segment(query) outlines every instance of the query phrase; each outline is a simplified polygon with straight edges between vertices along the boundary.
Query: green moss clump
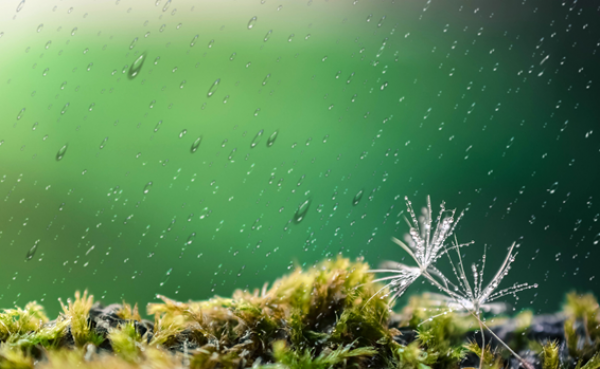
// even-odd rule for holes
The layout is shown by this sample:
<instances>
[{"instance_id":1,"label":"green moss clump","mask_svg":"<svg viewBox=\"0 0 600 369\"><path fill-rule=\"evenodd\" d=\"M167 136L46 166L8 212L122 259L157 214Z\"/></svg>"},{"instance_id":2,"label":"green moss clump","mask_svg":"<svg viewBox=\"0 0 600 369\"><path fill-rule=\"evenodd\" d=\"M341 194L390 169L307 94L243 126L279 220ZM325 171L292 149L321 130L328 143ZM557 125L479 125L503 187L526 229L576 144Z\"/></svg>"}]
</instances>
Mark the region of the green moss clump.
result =
<instances>
[{"instance_id":1,"label":"green moss clump","mask_svg":"<svg viewBox=\"0 0 600 369\"><path fill-rule=\"evenodd\" d=\"M474 317L449 310L440 298L431 294L411 297L407 305L396 314L389 310L386 291L372 298L382 286L374 282L367 263L340 258L307 270L300 269L256 291L236 291L231 298L216 297L205 301L178 302L160 295L162 302L148 305L148 313L155 317L153 322L142 319L136 305L123 304L104 307L94 303L92 295L75 293L75 298L62 305L63 311L57 319L49 321L40 305L34 303L0 313L0 369L115 368L119 369L162 368L216 369L221 368L310 369L329 369L338 368L455 369L478 364L482 349L477 342L479 326ZM529 331L535 318L531 312L522 312L514 318L495 318L492 327L511 327L511 346L516 350L534 349L539 355L538 368L543 369L600 369L598 305L593 296L572 294L567 297L564 314L565 337L558 342L534 338ZM486 339L483 361L485 368L500 369L511 365L510 356L491 339Z\"/></svg>"}]
</instances>

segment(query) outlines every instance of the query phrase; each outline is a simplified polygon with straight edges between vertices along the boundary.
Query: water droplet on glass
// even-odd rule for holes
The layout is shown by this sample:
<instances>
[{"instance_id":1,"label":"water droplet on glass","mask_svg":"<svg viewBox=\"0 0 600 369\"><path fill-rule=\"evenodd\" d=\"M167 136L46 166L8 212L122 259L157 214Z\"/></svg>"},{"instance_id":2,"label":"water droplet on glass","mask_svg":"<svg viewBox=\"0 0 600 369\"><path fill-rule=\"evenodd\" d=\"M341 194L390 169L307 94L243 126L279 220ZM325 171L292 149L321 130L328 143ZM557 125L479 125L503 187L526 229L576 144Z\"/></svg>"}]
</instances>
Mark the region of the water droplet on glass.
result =
<instances>
[{"instance_id":1,"label":"water droplet on glass","mask_svg":"<svg viewBox=\"0 0 600 369\"><path fill-rule=\"evenodd\" d=\"M193 143L190 150L192 154L193 153L196 152L200 145L202 140L202 136L201 136L197 138Z\"/></svg>"},{"instance_id":2,"label":"water droplet on glass","mask_svg":"<svg viewBox=\"0 0 600 369\"><path fill-rule=\"evenodd\" d=\"M361 189L354 197L352 203L353 207L354 206L358 205L362 198L364 193L364 189Z\"/></svg>"},{"instance_id":3,"label":"water droplet on glass","mask_svg":"<svg viewBox=\"0 0 600 369\"><path fill-rule=\"evenodd\" d=\"M250 148L253 148L257 146L262 138L262 136L264 132L265 131L261 129L255 136L251 143Z\"/></svg>"},{"instance_id":4,"label":"water droplet on glass","mask_svg":"<svg viewBox=\"0 0 600 369\"><path fill-rule=\"evenodd\" d=\"M37 240L31 248L27 252L25 260L27 261L31 260L34 256L37 250L38 244L40 240Z\"/></svg>"},{"instance_id":5,"label":"water droplet on glass","mask_svg":"<svg viewBox=\"0 0 600 369\"><path fill-rule=\"evenodd\" d=\"M264 38L264 42L267 42L270 38L271 35L273 31L271 30L269 30L265 36Z\"/></svg>"},{"instance_id":6,"label":"water droplet on glass","mask_svg":"<svg viewBox=\"0 0 600 369\"><path fill-rule=\"evenodd\" d=\"M105 137L101 143L99 147L99 149L103 149L105 146L108 140L108 137Z\"/></svg>"},{"instance_id":7,"label":"water droplet on glass","mask_svg":"<svg viewBox=\"0 0 600 369\"><path fill-rule=\"evenodd\" d=\"M262 83L263 87L264 86L267 84L269 77L270 79L271 74L267 74Z\"/></svg>"},{"instance_id":8,"label":"water droplet on glass","mask_svg":"<svg viewBox=\"0 0 600 369\"><path fill-rule=\"evenodd\" d=\"M154 129L154 132L156 132L160 129L160 125L161 126L163 121L161 119L157 124Z\"/></svg>"},{"instance_id":9,"label":"water droplet on glass","mask_svg":"<svg viewBox=\"0 0 600 369\"><path fill-rule=\"evenodd\" d=\"M42 24L40 24L37 29L37 33L40 33L43 29L44 25Z\"/></svg>"},{"instance_id":10,"label":"water droplet on glass","mask_svg":"<svg viewBox=\"0 0 600 369\"><path fill-rule=\"evenodd\" d=\"M215 41L214 39L211 39L208 44L208 47L209 49L212 48L213 45Z\"/></svg>"},{"instance_id":11,"label":"water droplet on glass","mask_svg":"<svg viewBox=\"0 0 600 369\"><path fill-rule=\"evenodd\" d=\"M128 76L129 79L134 79L139 73L144 63L146 57L146 53L143 53L134 61L129 69Z\"/></svg>"},{"instance_id":12,"label":"water droplet on glass","mask_svg":"<svg viewBox=\"0 0 600 369\"><path fill-rule=\"evenodd\" d=\"M267 141L267 147L271 147L275 142L275 141L277 138L278 134L278 130L276 130L270 135Z\"/></svg>"},{"instance_id":13,"label":"water droplet on glass","mask_svg":"<svg viewBox=\"0 0 600 369\"><path fill-rule=\"evenodd\" d=\"M22 108L19 112L17 116L17 120L20 120L22 118L24 111L25 113L26 108Z\"/></svg>"},{"instance_id":14,"label":"water droplet on glass","mask_svg":"<svg viewBox=\"0 0 600 369\"><path fill-rule=\"evenodd\" d=\"M299 224L305 217L309 209L311 202L308 198L307 200L306 200L300 204L295 214L293 219L294 223Z\"/></svg>"},{"instance_id":15,"label":"water droplet on glass","mask_svg":"<svg viewBox=\"0 0 600 369\"><path fill-rule=\"evenodd\" d=\"M71 32L71 36L74 36L76 32L78 29L76 26L75 28L73 28Z\"/></svg>"},{"instance_id":16,"label":"water droplet on glass","mask_svg":"<svg viewBox=\"0 0 600 369\"><path fill-rule=\"evenodd\" d=\"M130 50L134 48L137 43L138 39L137 37L133 39L129 47Z\"/></svg>"},{"instance_id":17,"label":"water droplet on glass","mask_svg":"<svg viewBox=\"0 0 600 369\"><path fill-rule=\"evenodd\" d=\"M183 138L187 133L187 130L185 129L181 131L179 135L179 138Z\"/></svg>"},{"instance_id":18,"label":"water droplet on glass","mask_svg":"<svg viewBox=\"0 0 600 369\"><path fill-rule=\"evenodd\" d=\"M195 44L199 36L198 33L197 36L196 34L190 43L190 47L193 47Z\"/></svg>"},{"instance_id":19,"label":"water droplet on glass","mask_svg":"<svg viewBox=\"0 0 600 369\"><path fill-rule=\"evenodd\" d=\"M149 182L145 185L143 190L143 194L148 194L153 184L153 182L151 181Z\"/></svg>"},{"instance_id":20,"label":"water droplet on glass","mask_svg":"<svg viewBox=\"0 0 600 369\"><path fill-rule=\"evenodd\" d=\"M16 12L20 12L22 9L25 3L25 0L22 0L18 5L16 9Z\"/></svg>"},{"instance_id":21,"label":"water droplet on glass","mask_svg":"<svg viewBox=\"0 0 600 369\"><path fill-rule=\"evenodd\" d=\"M234 148L229 155L228 158L229 161L234 162L234 157L237 150L237 148Z\"/></svg>"},{"instance_id":22,"label":"water droplet on glass","mask_svg":"<svg viewBox=\"0 0 600 369\"><path fill-rule=\"evenodd\" d=\"M200 213L199 219L202 220L208 218L212 212L208 207L205 207Z\"/></svg>"},{"instance_id":23,"label":"water droplet on glass","mask_svg":"<svg viewBox=\"0 0 600 369\"><path fill-rule=\"evenodd\" d=\"M66 103L61 110L61 115L64 115L65 114L67 110L70 105L70 103Z\"/></svg>"},{"instance_id":24,"label":"water droplet on glass","mask_svg":"<svg viewBox=\"0 0 600 369\"><path fill-rule=\"evenodd\" d=\"M255 16L253 17L252 17L248 23L247 27L249 30L253 28L256 23L257 19L257 17Z\"/></svg>"},{"instance_id":25,"label":"water droplet on glass","mask_svg":"<svg viewBox=\"0 0 600 369\"><path fill-rule=\"evenodd\" d=\"M217 88L220 82L220 79L217 79L210 87L207 94L207 97L211 97L217 90Z\"/></svg>"},{"instance_id":26,"label":"water droplet on glass","mask_svg":"<svg viewBox=\"0 0 600 369\"><path fill-rule=\"evenodd\" d=\"M52 42L51 40L49 41L45 44L45 49L49 49L50 45L51 47Z\"/></svg>"},{"instance_id":27,"label":"water droplet on glass","mask_svg":"<svg viewBox=\"0 0 600 369\"><path fill-rule=\"evenodd\" d=\"M61 147L57 153L56 157L56 161L58 161L62 160L67 151L68 145L63 145L65 146Z\"/></svg>"}]
</instances>

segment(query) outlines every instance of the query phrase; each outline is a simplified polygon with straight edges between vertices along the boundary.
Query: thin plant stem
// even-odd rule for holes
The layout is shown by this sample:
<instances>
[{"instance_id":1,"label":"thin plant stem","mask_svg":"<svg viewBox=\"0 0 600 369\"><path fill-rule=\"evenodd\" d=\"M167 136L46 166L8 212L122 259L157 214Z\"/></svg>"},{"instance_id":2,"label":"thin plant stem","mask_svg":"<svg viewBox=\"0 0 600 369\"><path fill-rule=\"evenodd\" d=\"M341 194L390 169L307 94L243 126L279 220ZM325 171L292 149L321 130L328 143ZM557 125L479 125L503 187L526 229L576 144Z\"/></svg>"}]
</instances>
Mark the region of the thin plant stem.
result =
<instances>
[{"instance_id":1,"label":"thin plant stem","mask_svg":"<svg viewBox=\"0 0 600 369\"><path fill-rule=\"evenodd\" d=\"M478 313L476 317L478 321L482 338L481 354L480 357L479 369L483 369L484 361L485 347L485 337L484 330L481 319L480 318Z\"/></svg>"}]
</instances>

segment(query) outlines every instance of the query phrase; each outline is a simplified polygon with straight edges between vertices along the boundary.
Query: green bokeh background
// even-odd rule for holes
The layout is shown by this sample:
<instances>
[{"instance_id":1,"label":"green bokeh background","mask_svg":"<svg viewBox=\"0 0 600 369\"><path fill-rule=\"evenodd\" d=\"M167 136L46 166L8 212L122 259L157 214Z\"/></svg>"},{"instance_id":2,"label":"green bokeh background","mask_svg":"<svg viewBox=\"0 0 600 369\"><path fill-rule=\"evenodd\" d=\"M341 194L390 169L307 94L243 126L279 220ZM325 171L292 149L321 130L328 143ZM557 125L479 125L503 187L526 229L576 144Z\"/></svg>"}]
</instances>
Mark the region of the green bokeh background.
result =
<instances>
[{"instance_id":1,"label":"green bokeh background","mask_svg":"<svg viewBox=\"0 0 600 369\"><path fill-rule=\"evenodd\" d=\"M58 312L57 297L68 298L76 289L87 289L106 304L124 299L144 305L160 294L183 300L230 294L236 288L258 288L297 265L309 267L325 258L362 256L371 264L407 256L389 240L406 232L404 196L420 207L430 194L436 207L443 199L450 208L469 209L457 232L460 241L476 240L466 255L475 262L487 243L490 269L502 258L511 242L519 242L519 254L505 287L517 281L537 282L541 287L523 293L520 300L508 299L516 309L533 307L538 312L557 310L564 293L571 289L600 292L596 276L600 244L598 93L599 8L591 2L525 1L291 1L50 1L3 1L0 5L0 194L0 307L42 300L51 314ZM129 67L142 53L146 58L139 74L129 79ZM298 207L309 200L308 212L299 224L293 221ZM199 136L203 141L194 153L190 147ZM365 192L357 206L352 201L361 189ZM279 132L272 146L266 145L269 135ZM67 144L65 156L57 161L57 152ZM209 98L209 88L219 78L217 89ZM28 252L36 244L35 255L27 261ZM428 288L420 283L412 292Z\"/></svg>"}]
</instances>

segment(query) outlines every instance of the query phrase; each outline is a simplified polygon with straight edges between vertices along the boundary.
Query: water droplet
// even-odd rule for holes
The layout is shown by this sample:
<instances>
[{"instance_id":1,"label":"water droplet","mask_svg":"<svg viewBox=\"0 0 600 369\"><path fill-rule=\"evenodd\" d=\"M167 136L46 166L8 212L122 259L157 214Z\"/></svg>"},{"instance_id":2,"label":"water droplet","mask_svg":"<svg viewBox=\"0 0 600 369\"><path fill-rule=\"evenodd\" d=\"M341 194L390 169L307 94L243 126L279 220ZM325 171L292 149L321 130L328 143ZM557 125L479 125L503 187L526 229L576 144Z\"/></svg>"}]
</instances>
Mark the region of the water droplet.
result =
<instances>
[{"instance_id":1,"label":"water droplet","mask_svg":"<svg viewBox=\"0 0 600 369\"><path fill-rule=\"evenodd\" d=\"M163 121L161 120L160 120L155 127L154 130L155 133L160 129L160 125L161 127Z\"/></svg>"},{"instance_id":2,"label":"water droplet","mask_svg":"<svg viewBox=\"0 0 600 369\"><path fill-rule=\"evenodd\" d=\"M24 111L25 113L26 108L22 108L19 112L17 116L17 120L20 120L22 118Z\"/></svg>"},{"instance_id":3,"label":"water droplet","mask_svg":"<svg viewBox=\"0 0 600 369\"><path fill-rule=\"evenodd\" d=\"M207 97L211 97L217 90L217 88L220 82L220 79L217 79L211 86L208 91L207 96Z\"/></svg>"},{"instance_id":4,"label":"water droplet","mask_svg":"<svg viewBox=\"0 0 600 369\"><path fill-rule=\"evenodd\" d=\"M87 67L87 71L90 71L92 66L93 66L93 62L90 62Z\"/></svg>"},{"instance_id":5,"label":"water droplet","mask_svg":"<svg viewBox=\"0 0 600 369\"><path fill-rule=\"evenodd\" d=\"M36 240L33 246L28 250L25 260L27 261L31 260L34 256L37 250L38 244L40 240Z\"/></svg>"},{"instance_id":6,"label":"water droplet","mask_svg":"<svg viewBox=\"0 0 600 369\"><path fill-rule=\"evenodd\" d=\"M22 9L25 3L25 0L22 0L18 5L16 9L16 12L20 12Z\"/></svg>"},{"instance_id":7,"label":"water droplet","mask_svg":"<svg viewBox=\"0 0 600 369\"><path fill-rule=\"evenodd\" d=\"M168 0L165 4L162 10L164 12L166 12L168 9L172 1L173 0Z\"/></svg>"},{"instance_id":8,"label":"water droplet","mask_svg":"<svg viewBox=\"0 0 600 369\"><path fill-rule=\"evenodd\" d=\"M134 79L139 73L145 61L146 57L146 53L143 53L134 61L129 69L128 76L129 79Z\"/></svg>"},{"instance_id":9,"label":"water droplet","mask_svg":"<svg viewBox=\"0 0 600 369\"><path fill-rule=\"evenodd\" d=\"M278 136L278 130L276 130L270 135L267 141L267 147L271 147L275 142Z\"/></svg>"},{"instance_id":10,"label":"water droplet","mask_svg":"<svg viewBox=\"0 0 600 369\"><path fill-rule=\"evenodd\" d=\"M352 79L355 74L355 72L352 72L348 78L347 80L347 84L348 84L350 83Z\"/></svg>"},{"instance_id":11,"label":"water droplet","mask_svg":"<svg viewBox=\"0 0 600 369\"><path fill-rule=\"evenodd\" d=\"M143 190L143 194L148 194L153 184L153 182L151 181L149 182L145 185Z\"/></svg>"},{"instance_id":12,"label":"water droplet","mask_svg":"<svg viewBox=\"0 0 600 369\"><path fill-rule=\"evenodd\" d=\"M234 162L234 156L237 150L237 148L234 148L229 155L228 158L229 161Z\"/></svg>"},{"instance_id":13,"label":"water droplet","mask_svg":"<svg viewBox=\"0 0 600 369\"><path fill-rule=\"evenodd\" d=\"M68 81L65 81L61 84L60 89L63 90L64 90L65 86L66 88L67 82Z\"/></svg>"},{"instance_id":14,"label":"water droplet","mask_svg":"<svg viewBox=\"0 0 600 369\"><path fill-rule=\"evenodd\" d=\"M257 17L255 16L253 17L252 17L248 23L247 27L249 30L253 28L256 23L257 19Z\"/></svg>"},{"instance_id":15,"label":"water droplet","mask_svg":"<svg viewBox=\"0 0 600 369\"><path fill-rule=\"evenodd\" d=\"M76 32L78 29L76 26L75 28L73 28L71 32L71 36L74 36Z\"/></svg>"},{"instance_id":16,"label":"water droplet","mask_svg":"<svg viewBox=\"0 0 600 369\"><path fill-rule=\"evenodd\" d=\"M42 74L42 76L46 76L49 71L49 68L45 68Z\"/></svg>"},{"instance_id":17,"label":"water droplet","mask_svg":"<svg viewBox=\"0 0 600 369\"><path fill-rule=\"evenodd\" d=\"M267 74L262 83L263 87L264 86L267 84L269 77L270 79L271 74Z\"/></svg>"},{"instance_id":18,"label":"water droplet","mask_svg":"<svg viewBox=\"0 0 600 369\"><path fill-rule=\"evenodd\" d=\"M202 136L201 136L197 138L193 143L190 150L192 154L193 153L196 152L200 145L202 140Z\"/></svg>"},{"instance_id":19,"label":"water droplet","mask_svg":"<svg viewBox=\"0 0 600 369\"><path fill-rule=\"evenodd\" d=\"M190 43L190 47L193 47L195 44L199 36L198 33L197 36L196 34Z\"/></svg>"},{"instance_id":20,"label":"water droplet","mask_svg":"<svg viewBox=\"0 0 600 369\"><path fill-rule=\"evenodd\" d=\"M129 47L130 50L134 48L136 46L138 39L137 37L133 39Z\"/></svg>"},{"instance_id":21,"label":"water droplet","mask_svg":"<svg viewBox=\"0 0 600 369\"><path fill-rule=\"evenodd\" d=\"M105 146L108 140L108 137L105 137L101 143L99 147L99 149L103 149Z\"/></svg>"},{"instance_id":22,"label":"water droplet","mask_svg":"<svg viewBox=\"0 0 600 369\"><path fill-rule=\"evenodd\" d=\"M294 36L296 35L294 34L290 34L290 36L288 38L288 42L291 42L292 41Z\"/></svg>"},{"instance_id":23,"label":"water droplet","mask_svg":"<svg viewBox=\"0 0 600 369\"><path fill-rule=\"evenodd\" d=\"M358 205L362 198L364 193L364 189L359 190L353 199L352 204L354 206Z\"/></svg>"},{"instance_id":24,"label":"water droplet","mask_svg":"<svg viewBox=\"0 0 600 369\"><path fill-rule=\"evenodd\" d=\"M208 47L209 49L213 47L212 46L214 45L215 40L213 39L211 39L208 44Z\"/></svg>"},{"instance_id":25,"label":"water droplet","mask_svg":"<svg viewBox=\"0 0 600 369\"><path fill-rule=\"evenodd\" d=\"M49 49L50 45L51 47L52 42L51 40L49 41L45 44L45 49Z\"/></svg>"},{"instance_id":26,"label":"water droplet","mask_svg":"<svg viewBox=\"0 0 600 369\"><path fill-rule=\"evenodd\" d=\"M70 105L70 103L66 103L61 110L61 115L64 115L65 114L67 110Z\"/></svg>"},{"instance_id":27,"label":"water droplet","mask_svg":"<svg viewBox=\"0 0 600 369\"><path fill-rule=\"evenodd\" d=\"M171 274L173 270L173 268L172 268L168 269L168 270L165 275L165 279L160 283L161 288L165 283L167 283Z\"/></svg>"},{"instance_id":28,"label":"water droplet","mask_svg":"<svg viewBox=\"0 0 600 369\"><path fill-rule=\"evenodd\" d=\"M44 24L40 24L37 29L37 33L39 33L43 30Z\"/></svg>"},{"instance_id":29,"label":"water droplet","mask_svg":"<svg viewBox=\"0 0 600 369\"><path fill-rule=\"evenodd\" d=\"M58 161L62 160L67 151L68 145L63 145L65 146L61 147L57 153L56 157L56 161Z\"/></svg>"},{"instance_id":30,"label":"water droplet","mask_svg":"<svg viewBox=\"0 0 600 369\"><path fill-rule=\"evenodd\" d=\"M305 217L309 209L311 202L308 198L307 200L306 200L300 204L295 214L293 219L294 223L299 224Z\"/></svg>"},{"instance_id":31,"label":"water droplet","mask_svg":"<svg viewBox=\"0 0 600 369\"><path fill-rule=\"evenodd\" d=\"M250 148L253 148L257 146L262 138L262 136L264 132L265 131L261 129L255 136L251 143Z\"/></svg>"},{"instance_id":32,"label":"water droplet","mask_svg":"<svg viewBox=\"0 0 600 369\"><path fill-rule=\"evenodd\" d=\"M208 218L212 212L208 207L205 207L200 213L199 219L202 220Z\"/></svg>"},{"instance_id":33,"label":"water droplet","mask_svg":"<svg viewBox=\"0 0 600 369\"><path fill-rule=\"evenodd\" d=\"M269 30L265 36L264 38L264 42L267 42L270 38L271 35L273 31L271 30Z\"/></svg>"},{"instance_id":34,"label":"water droplet","mask_svg":"<svg viewBox=\"0 0 600 369\"><path fill-rule=\"evenodd\" d=\"M232 61L234 60L237 54L235 53L237 52L233 52L230 56L229 60Z\"/></svg>"},{"instance_id":35,"label":"water droplet","mask_svg":"<svg viewBox=\"0 0 600 369\"><path fill-rule=\"evenodd\" d=\"M179 137L179 138L183 138L187 133L187 131L188 130L184 129L180 132Z\"/></svg>"}]
</instances>

